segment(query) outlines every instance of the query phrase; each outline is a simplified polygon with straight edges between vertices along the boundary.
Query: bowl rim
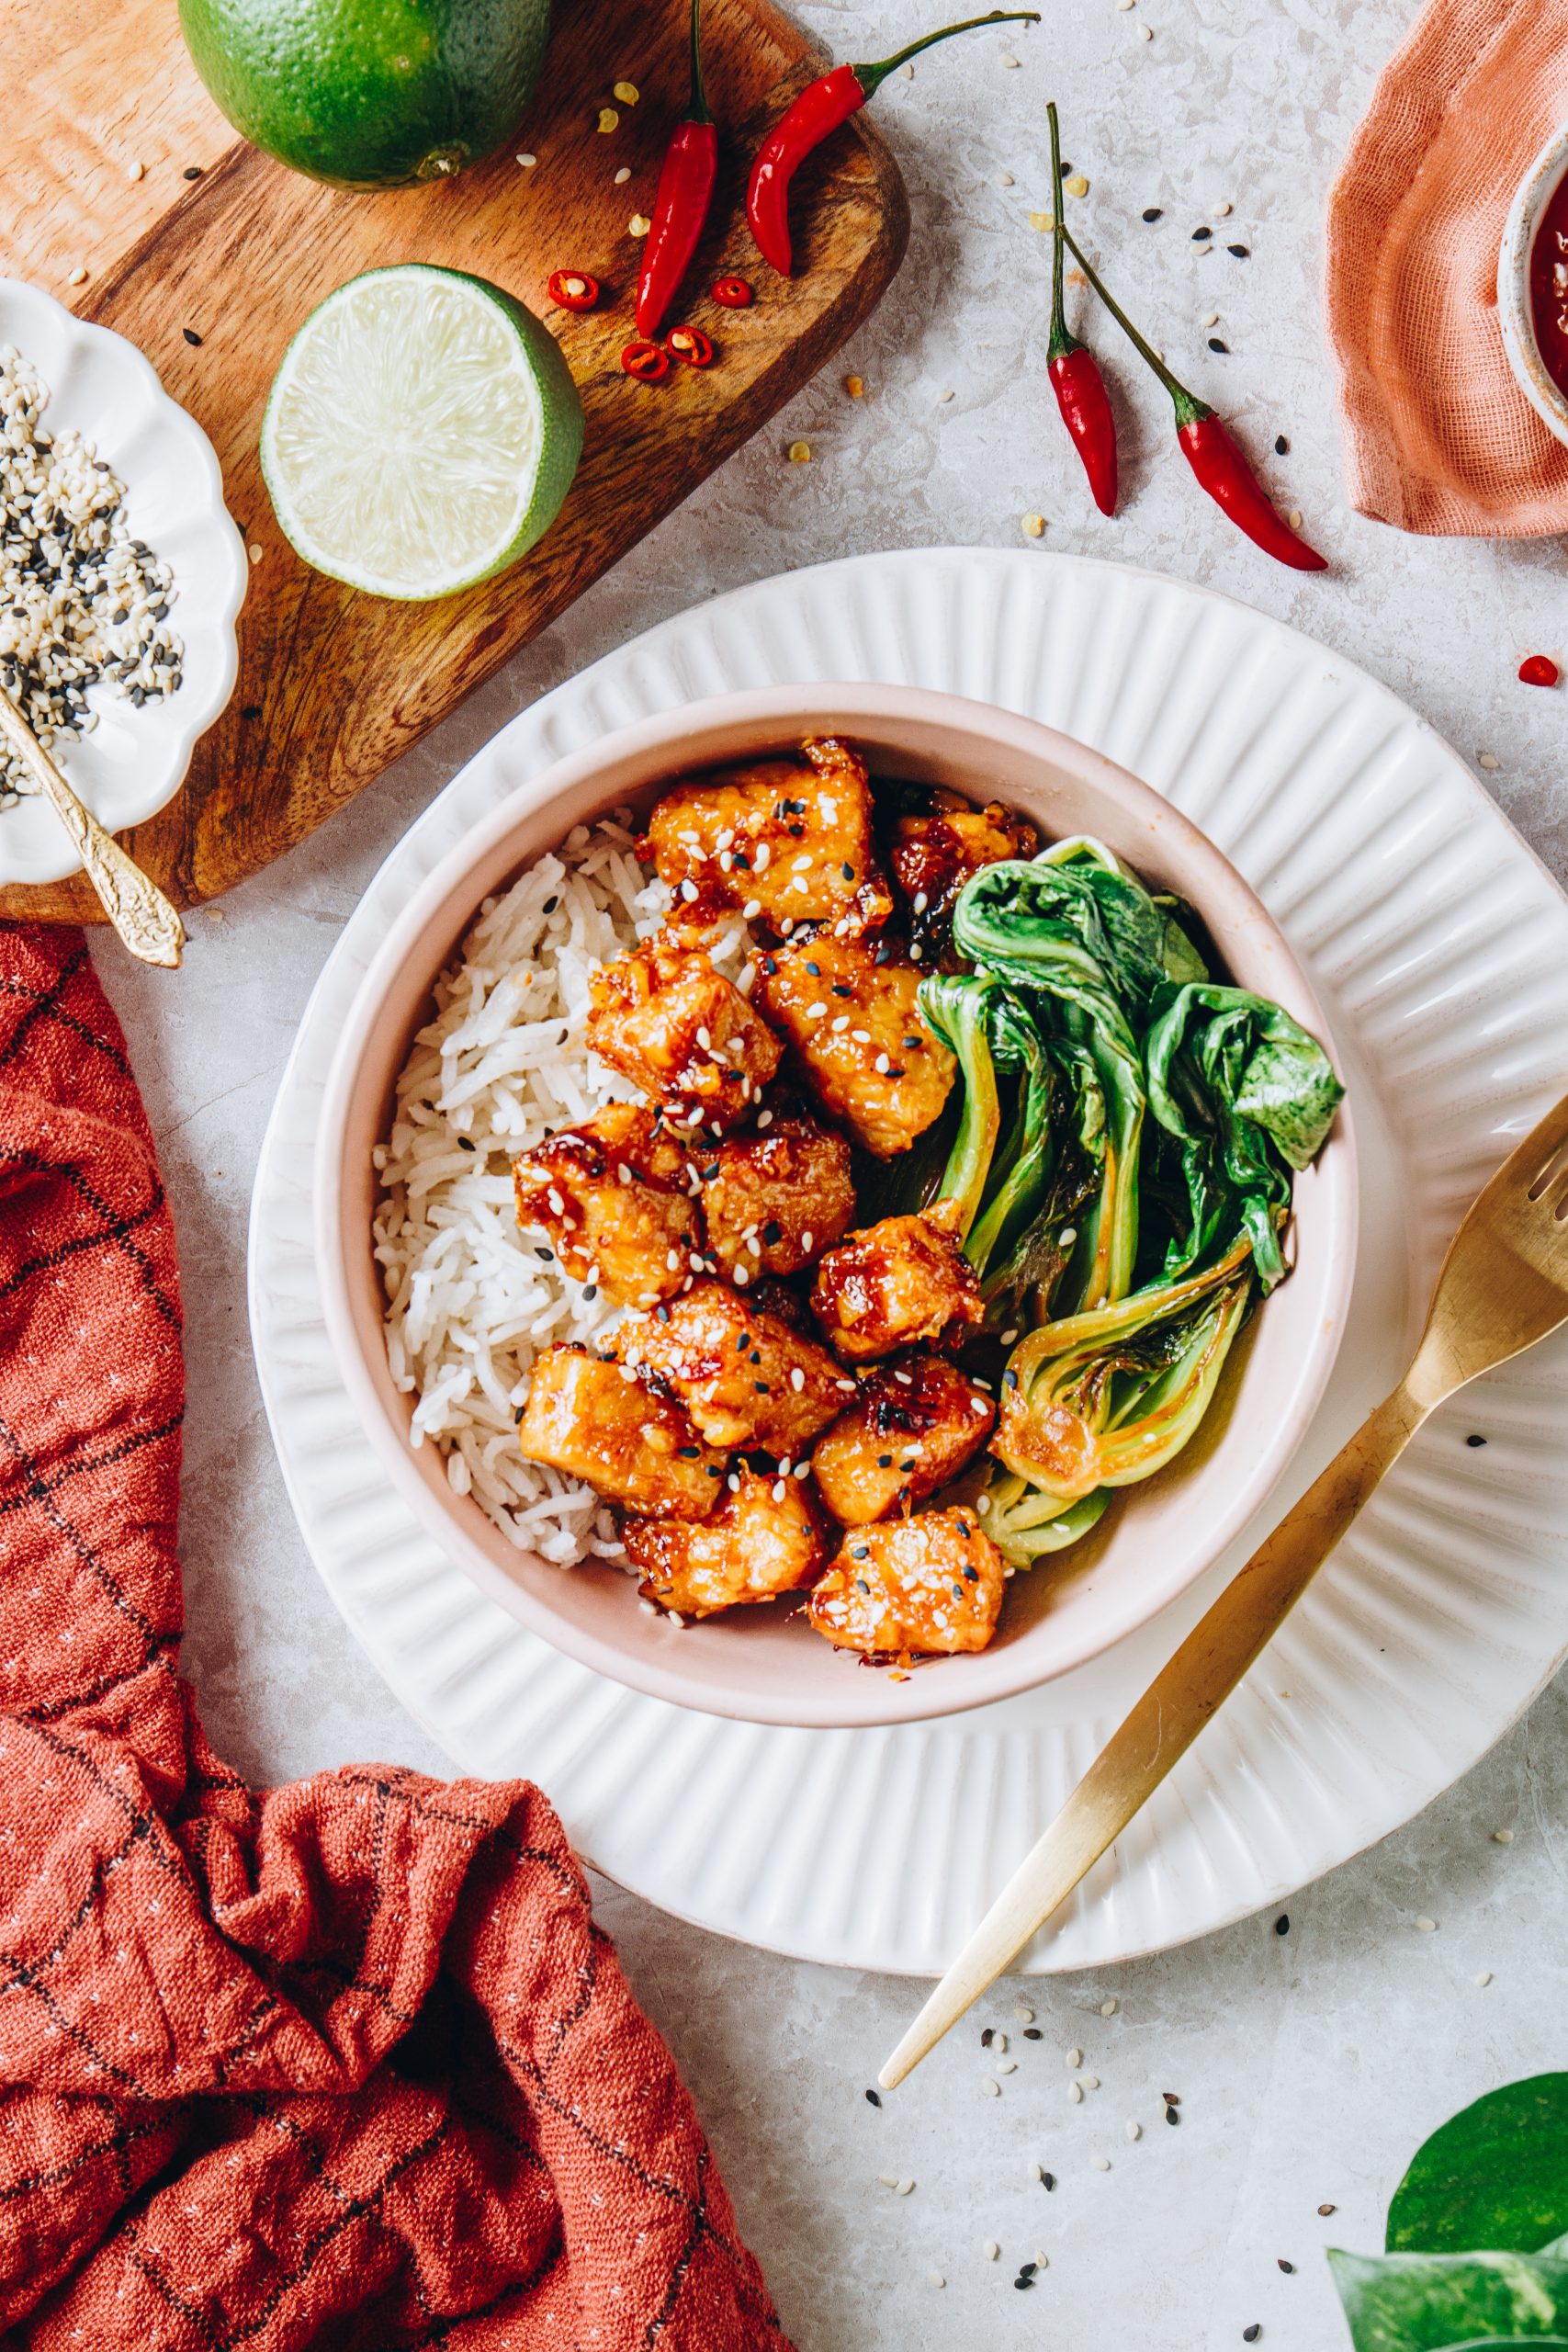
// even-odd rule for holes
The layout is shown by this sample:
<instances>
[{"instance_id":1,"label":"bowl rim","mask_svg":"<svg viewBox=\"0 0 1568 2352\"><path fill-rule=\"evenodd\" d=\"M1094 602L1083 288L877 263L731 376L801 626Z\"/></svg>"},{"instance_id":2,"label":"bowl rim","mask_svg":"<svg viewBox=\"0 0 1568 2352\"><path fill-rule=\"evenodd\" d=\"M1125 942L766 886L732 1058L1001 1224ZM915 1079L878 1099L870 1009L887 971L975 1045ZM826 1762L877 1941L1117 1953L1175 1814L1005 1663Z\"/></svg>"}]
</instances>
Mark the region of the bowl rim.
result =
<instances>
[{"instance_id":1,"label":"bowl rim","mask_svg":"<svg viewBox=\"0 0 1568 2352\"><path fill-rule=\"evenodd\" d=\"M493 1558L476 1529L506 1542L475 1502L425 1472L406 1434L411 1406L390 1387L384 1352L368 1361L354 1311L345 1216L347 1119L358 1069L380 1021L383 1001L428 929L442 922L452 941L426 978L432 985L499 880L476 888L471 879L553 800L630 757L669 775L724 760L727 739L742 727L776 723L780 743L797 739L807 718L813 730L872 731L878 719L966 735L978 752L1000 737L1026 754L1068 767L1076 782L1102 778L1134 820L1148 822L1198 865L1207 864L1241 919L1258 922L1293 983L1299 1013L1343 1072L1345 1065L1318 997L1288 941L1244 876L1199 827L1142 780L1074 737L998 706L939 691L829 680L739 691L702 699L609 731L517 784L462 841L446 853L406 902L355 987L321 1094L313 1152L313 1241L323 1319L352 1408L395 1489L435 1544L526 1629L600 1675L683 1709L775 1725L821 1729L870 1727L954 1713L1036 1689L1100 1656L1183 1596L1247 1526L1287 1469L1328 1385L1343 1334L1355 1267L1359 1208L1355 1122L1348 1092L1328 1149L1317 1164L1326 1272L1318 1343L1279 1430L1213 1514L1212 1535L1179 1584L1142 1601L1129 1591L1102 1637L1066 1647L1045 1667L1020 1663L1021 1644L949 1663L990 1668L982 1676L923 1672L897 1686L886 1675L856 1677L853 1712L829 1697L737 1694L732 1704L683 1673L677 1646L665 1656L608 1643L554 1610ZM518 1548L517 1562L536 1561L556 1577L572 1574ZM628 787L623 783L600 804L609 808ZM490 757L496 738L473 756Z\"/></svg>"},{"instance_id":2,"label":"bowl rim","mask_svg":"<svg viewBox=\"0 0 1568 2352\"><path fill-rule=\"evenodd\" d=\"M1529 288L1531 255L1541 216L1568 173L1568 125L1543 144L1521 179L1507 213L1499 249L1496 286L1499 322L1506 355L1517 383L1539 415L1559 440L1568 446L1568 398L1548 372L1536 337Z\"/></svg>"}]
</instances>

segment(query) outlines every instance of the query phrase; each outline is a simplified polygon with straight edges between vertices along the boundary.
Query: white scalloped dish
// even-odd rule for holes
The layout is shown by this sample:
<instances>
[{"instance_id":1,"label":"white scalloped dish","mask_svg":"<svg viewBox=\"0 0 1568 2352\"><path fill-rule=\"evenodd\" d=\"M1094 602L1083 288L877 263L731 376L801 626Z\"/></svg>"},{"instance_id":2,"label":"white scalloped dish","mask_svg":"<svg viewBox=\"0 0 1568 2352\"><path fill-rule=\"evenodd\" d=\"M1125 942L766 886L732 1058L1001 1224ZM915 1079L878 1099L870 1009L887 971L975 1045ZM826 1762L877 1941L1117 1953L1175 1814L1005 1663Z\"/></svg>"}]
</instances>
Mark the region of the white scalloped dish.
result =
<instances>
[{"instance_id":1,"label":"white scalloped dish","mask_svg":"<svg viewBox=\"0 0 1568 2352\"><path fill-rule=\"evenodd\" d=\"M227 704L238 674L235 624L248 578L244 545L225 509L220 470L212 447L194 419L164 392L150 362L123 337L78 319L43 291L17 279L0 279L0 346L13 345L36 367L51 394L42 422L51 431L76 428L123 481L130 529L171 565L176 591L170 622L185 646L182 684L168 698L139 707L108 692L91 696L99 724L80 741L58 741L53 753L74 789L105 826L117 833L145 820L171 801L185 778L197 740ZM77 870L77 860L50 808L35 795L0 811L0 884L56 882Z\"/></svg>"}]
</instances>

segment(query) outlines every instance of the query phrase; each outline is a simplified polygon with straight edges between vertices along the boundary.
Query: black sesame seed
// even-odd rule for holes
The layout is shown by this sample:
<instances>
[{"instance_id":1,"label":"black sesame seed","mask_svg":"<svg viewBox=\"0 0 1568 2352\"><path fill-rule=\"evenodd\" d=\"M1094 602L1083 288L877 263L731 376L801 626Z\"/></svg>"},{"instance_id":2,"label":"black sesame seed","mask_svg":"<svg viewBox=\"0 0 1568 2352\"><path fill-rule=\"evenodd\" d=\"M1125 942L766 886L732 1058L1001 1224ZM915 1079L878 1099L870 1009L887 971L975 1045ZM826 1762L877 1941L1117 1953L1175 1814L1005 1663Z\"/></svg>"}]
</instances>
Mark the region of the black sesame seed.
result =
<instances>
[{"instance_id":1,"label":"black sesame seed","mask_svg":"<svg viewBox=\"0 0 1568 2352\"><path fill-rule=\"evenodd\" d=\"M1293 2275L1295 2270L1295 2264L1285 2257L1277 2257L1277 2267L1281 2272L1287 2275Z\"/></svg>"},{"instance_id":2,"label":"black sesame seed","mask_svg":"<svg viewBox=\"0 0 1568 2352\"><path fill-rule=\"evenodd\" d=\"M848 881L854 881L854 868L849 862L843 862L840 870L844 878Z\"/></svg>"},{"instance_id":3,"label":"black sesame seed","mask_svg":"<svg viewBox=\"0 0 1568 2352\"><path fill-rule=\"evenodd\" d=\"M980 2044L983 2049L991 2047L994 2038L994 2029L987 2026L982 2030L980 2036Z\"/></svg>"},{"instance_id":4,"label":"black sesame seed","mask_svg":"<svg viewBox=\"0 0 1568 2352\"><path fill-rule=\"evenodd\" d=\"M805 967L807 973L814 977L821 977L821 968L818 964L808 960L806 964Z\"/></svg>"},{"instance_id":5,"label":"black sesame seed","mask_svg":"<svg viewBox=\"0 0 1568 2352\"><path fill-rule=\"evenodd\" d=\"M199 179L203 175L202 167L193 165L185 168L182 176L188 182L193 182Z\"/></svg>"},{"instance_id":6,"label":"black sesame seed","mask_svg":"<svg viewBox=\"0 0 1568 2352\"><path fill-rule=\"evenodd\" d=\"M1290 1925L1289 1914L1281 1913L1274 1923L1274 1931L1277 1936L1282 1937L1289 1932Z\"/></svg>"},{"instance_id":7,"label":"black sesame seed","mask_svg":"<svg viewBox=\"0 0 1568 2352\"><path fill-rule=\"evenodd\" d=\"M540 1261L547 1262L550 1261L554 1256L550 1249L536 1246L535 1254Z\"/></svg>"},{"instance_id":8,"label":"black sesame seed","mask_svg":"<svg viewBox=\"0 0 1568 2352\"><path fill-rule=\"evenodd\" d=\"M869 1595L870 1587L867 1581L863 1577L857 1577L855 1580L858 1589L863 1594Z\"/></svg>"},{"instance_id":9,"label":"black sesame seed","mask_svg":"<svg viewBox=\"0 0 1568 2352\"><path fill-rule=\"evenodd\" d=\"M701 1449L697 1445L681 1446L677 1451L681 1458L694 1459L699 1457Z\"/></svg>"},{"instance_id":10,"label":"black sesame seed","mask_svg":"<svg viewBox=\"0 0 1568 2352\"><path fill-rule=\"evenodd\" d=\"M853 993L852 988L844 984L835 983L831 985L830 992L834 995L840 998L851 998Z\"/></svg>"},{"instance_id":11,"label":"black sesame seed","mask_svg":"<svg viewBox=\"0 0 1568 2352\"><path fill-rule=\"evenodd\" d=\"M1022 2290L1032 2289L1034 2281L1031 2276L1021 2273L1013 2281L1014 2290Z\"/></svg>"},{"instance_id":12,"label":"black sesame seed","mask_svg":"<svg viewBox=\"0 0 1568 2352\"><path fill-rule=\"evenodd\" d=\"M1249 258L1249 248L1243 244L1237 243L1232 243L1225 248L1232 256L1238 258Z\"/></svg>"},{"instance_id":13,"label":"black sesame seed","mask_svg":"<svg viewBox=\"0 0 1568 2352\"><path fill-rule=\"evenodd\" d=\"M1024 2029L1022 2038L1032 2040L1039 2040L1043 2038L1043 2030L1036 2027L1029 2027Z\"/></svg>"},{"instance_id":14,"label":"black sesame seed","mask_svg":"<svg viewBox=\"0 0 1568 2352\"><path fill-rule=\"evenodd\" d=\"M1157 220L1164 216L1162 208L1151 207L1144 209L1142 213L1142 218L1145 222L1151 223Z\"/></svg>"},{"instance_id":15,"label":"black sesame seed","mask_svg":"<svg viewBox=\"0 0 1568 2352\"><path fill-rule=\"evenodd\" d=\"M889 1453L877 1456L877 1466L884 1469L892 1466L893 1456Z\"/></svg>"},{"instance_id":16,"label":"black sesame seed","mask_svg":"<svg viewBox=\"0 0 1568 2352\"><path fill-rule=\"evenodd\" d=\"M1042 2176L1042 2187L1048 2192L1054 2191L1056 2185L1055 2177L1048 2171Z\"/></svg>"},{"instance_id":17,"label":"black sesame seed","mask_svg":"<svg viewBox=\"0 0 1568 2352\"><path fill-rule=\"evenodd\" d=\"M1229 346L1224 340L1216 336L1210 336L1208 340L1208 348L1213 352L1220 354L1228 354Z\"/></svg>"},{"instance_id":18,"label":"black sesame seed","mask_svg":"<svg viewBox=\"0 0 1568 2352\"><path fill-rule=\"evenodd\" d=\"M874 2108L881 2108L882 2102L878 2091L874 2088L868 2087L864 2093L865 2100Z\"/></svg>"},{"instance_id":19,"label":"black sesame seed","mask_svg":"<svg viewBox=\"0 0 1568 2352\"><path fill-rule=\"evenodd\" d=\"M1473 1449L1484 1446L1487 1442L1484 1436L1476 1433L1472 1433L1467 1436L1466 1442L1467 1446Z\"/></svg>"},{"instance_id":20,"label":"black sesame seed","mask_svg":"<svg viewBox=\"0 0 1568 2352\"><path fill-rule=\"evenodd\" d=\"M1254 2323L1242 2331L1242 2340L1247 2344L1257 2343L1261 2334L1261 2324Z\"/></svg>"},{"instance_id":21,"label":"black sesame seed","mask_svg":"<svg viewBox=\"0 0 1568 2352\"><path fill-rule=\"evenodd\" d=\"M1032 2280L1036 2274L1038 2267L1037 2262L1032 2260L1026 2262L1021 2266L1018 2276L1021 2280Z\"/></svg>"},{"instance_id":22,"label":"black sesame seed","mask_svg":"<svg viewBox=\"0 0 1568 2352\"><path fill-rule=\"evenodd\" d=\"M559 903L558 896L552 896L544 904L542 911L547 916L557 910Z\"/></svg>"},{"instance_id":23,"label":"black sesame seed","mask_svg":"<svg viewBox=\"0 0 1568 2352\"><path fill-rule=\"evenodd\" d=\"M1016 1388L1019 1385L1019 1376L1010 1367L1004 1371L1002 1377L1002 1385L1007 1388Z\"/></svg>"},{"instance_id":24,"label":"black sesame seed","mask_svg":"<svg viewBox=\"0 0 1568 2352\"><path fill-rule=\"evenodd\" d=\"M457 1139L459 1147L468 1151L472 1152L477 1148L474 1141L467 1136L459 1135Z\"/></svg>"},{"instance_id":25,"label":"black sesame seed","mask_svg":"<svg viewBox=\"0 0 1568 2352\"><path fill-rule=\"evenodd\" d=\"M1205 226L1200 226L1191 232L1191 241L1201 243L1210 240L1213 235L1212 228Z\"/></svg>"},{"instance_id":26,"label":"black sesame seed","mask_svg":"<svg viewBox=\"0 0 1568 2352\"><path fill-rule=\"evenodd\" d=\"M1168 2124L1173 2126L1178 2126L1180 2121L1179 2112L1175 2106L1167 2106L1165 2113L1165 2119Z\"/></svg>"},{"instance_id":27,"label":"black sesame seed","mask_svg":"<svg viewBox=\"0 0 1568 2352\"><path fill-rule=\"evenodd\" d=\"M203 337L195 330L186 326L182 331L184 338L188 345L194 347L201 347Z\"/></svg>"},{"instance_id":28,"label":"black sesame seed","mask_svg":"<svg viewBox=\"0 0 1568 2352\"><path fill-rule=\"evenodd\" d=\"M1290 446L1289 439L1281 433L1276 438L1274 445L1275 454L1282 456L1289 454Z\"/></svg>"},{"instance_id":29,"label":"black sesame seed","mask_svg":"<svg viewBox=\"0 0 1568 2352\"><path fill-rule=\"evenodd\" d=\"M867 1560L871 1556L869 1547L864 1548L852 1548L851 1556L855 1559L863 1561Z\"/></svg>"},{"instance_id":30,"label":"black sesame seed","mask_svg":"<svg viewBox=\"0 0 1568 2352\"><path fill-rule=\"evenodd\" d=\"M965 1566L963 1572L964 1578L970 1582L976 1582L980 1580L978 1569L971 1566Z\"/></svg>"}]
</instances>

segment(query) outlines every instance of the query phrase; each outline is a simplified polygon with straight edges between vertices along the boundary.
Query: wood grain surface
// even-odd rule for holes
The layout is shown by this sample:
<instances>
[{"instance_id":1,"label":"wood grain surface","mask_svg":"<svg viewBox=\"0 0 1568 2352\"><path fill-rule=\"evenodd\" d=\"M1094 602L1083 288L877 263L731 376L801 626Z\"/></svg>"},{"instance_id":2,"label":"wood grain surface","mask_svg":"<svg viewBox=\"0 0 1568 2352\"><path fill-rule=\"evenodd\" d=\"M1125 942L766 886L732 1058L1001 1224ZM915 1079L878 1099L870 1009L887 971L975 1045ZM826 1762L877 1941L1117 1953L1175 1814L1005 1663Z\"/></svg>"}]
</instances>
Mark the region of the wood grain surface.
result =
<instances>
[{"instance_id":1,"label":"wood grain surface","mask_svg":"<svg viewBox=\"0 0 1568 2352\"><path fill-rule=\"evenodd\" d=\"M217 447L230 508L258 554L240 626L240 684L170 807L124 837L137 858L181 906L217 895L299 840L387 767L642 537L786 401L867 314L897 270L908 232L908 208L896 164L864 116L849 125L797 181L797 276L781 282L750 247L741 206L746 167L761 129L823 60L818 46L766 0L707 0L705 21L709 96L726 130L719 195L682 308L718 346L714 366L643 386L619 370L642 247L628 230L634 212L650 213L662 146L687 97L686 11L680 0L629 10L617 0L558 0L542 93L508 151L447 184L372 197L327 190L235 142L188 66L171 0L0 0L0 38L16 108L0 178L0 265L138 345ZM419 607L363 596L308 570L281 537L261 481L255 446L265 398L291 333L330 289L369 266L415 258L472 269L518 294L557 331L583 396L588 426L582 467L558 523L518 569L461 595ZM0 913L53 920L102 920L81 876L62 884L0 889ZM555 312L544 290L551 270L576 265L603 279L605 301L586 317ZM706 288L725 271L748 277L759 300L739 313L712 304ZM608 135L594 127L621 78L642 93Z\"/></svg>"}]
</instances>

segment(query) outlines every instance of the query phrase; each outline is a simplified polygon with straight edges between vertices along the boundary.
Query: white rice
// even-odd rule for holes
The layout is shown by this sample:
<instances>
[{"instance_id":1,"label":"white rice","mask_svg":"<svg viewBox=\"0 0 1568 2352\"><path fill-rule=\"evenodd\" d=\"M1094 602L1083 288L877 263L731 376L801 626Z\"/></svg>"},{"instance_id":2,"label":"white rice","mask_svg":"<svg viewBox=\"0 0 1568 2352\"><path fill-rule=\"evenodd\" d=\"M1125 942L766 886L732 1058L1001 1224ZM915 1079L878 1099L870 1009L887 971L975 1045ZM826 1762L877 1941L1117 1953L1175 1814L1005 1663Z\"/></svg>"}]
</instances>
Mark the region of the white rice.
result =
<instances>
[{"instance_id":1,"label":"white rice","mask_svg":"<svg viewBox=\"0 0 1568 2352\"><path fill-rule=\"evenodd\" d=\"M591 1555L621 1556L613 1511L591 1487L520 1455L515 1427L536 1354L552 1343L599 1339L622 1311L566 1276L538 1234L518 1229L510 1165L519 1153L634 1091L588 1052L582 1039L592 971L660 927L670 896L636 861L629 810L591 828L580 827L500 896L485 900L455 963L435 984L436 1017L421 1031L398 1084L391 1135L374 1153L383 1193L373 1232L387 1293L386 1336L390 1370L400 1391L416 1395L412 1442L436 1445L455 1491L470 1494L513 1543L565 1567ZM713 962L741 981L748 938L739 923L710 945Z\"/></svg>"}]
</instances>

